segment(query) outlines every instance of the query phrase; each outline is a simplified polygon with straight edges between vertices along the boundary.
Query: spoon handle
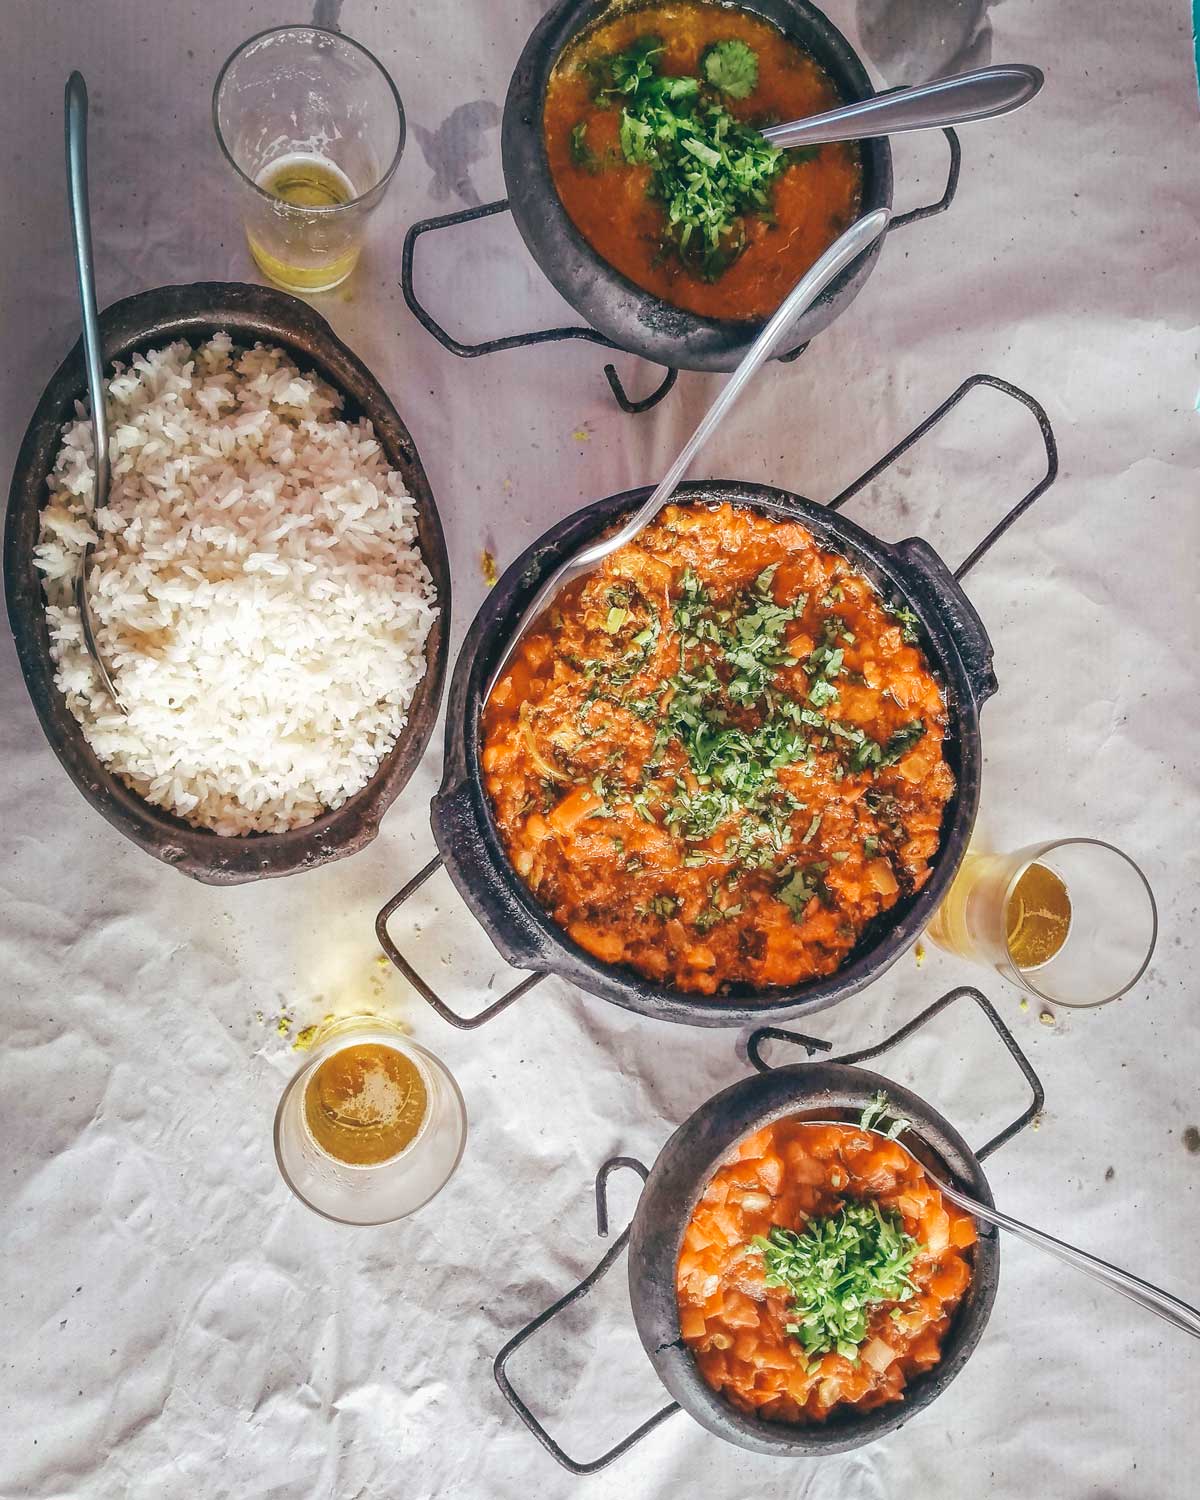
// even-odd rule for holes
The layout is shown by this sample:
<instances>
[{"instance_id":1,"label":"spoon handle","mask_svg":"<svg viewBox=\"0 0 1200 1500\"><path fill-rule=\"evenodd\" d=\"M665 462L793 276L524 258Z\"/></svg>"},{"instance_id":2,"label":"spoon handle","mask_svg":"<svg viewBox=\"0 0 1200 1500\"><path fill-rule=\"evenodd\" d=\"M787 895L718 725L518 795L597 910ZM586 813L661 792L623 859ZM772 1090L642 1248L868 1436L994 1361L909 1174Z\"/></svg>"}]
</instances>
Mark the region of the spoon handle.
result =
<instances>
[{"instance_id":1,"label":"spoon handle","mask_svg":"<svg viewBox=\"0 0 1200 1500\"><path fill-rule=\"evenodd\" d=\"M1040 70L1029 65L1007 65L980 69L856 102L812 117L766 128L761 134L770 143L782 149L889 135L918 129L946 127L1007 113L1026 104L1040 91L1045 78Z\"/></svg>"},{"instance_id":2,"label":"spoon handle","mask_svg":"<svg viewBox=\"0 0 1200 1500\"><path fill-rule=\"evenodd\" d=\"M95 473L94 507L105 503L109 487L109 454L103 370L97 308L88 194L87 149L88 96L85 81L77 70L68 79L65 94L66 133L66 156L71 224L77 281L82 311L84 354L93 432Z\"/></svg>"},{"instance_id":3,"label":"spoon handle","mask_svg":"<svg viewBox=\"0 0 1200 1500\"><path fill-rule=\"evenodd\" d=\"M869 247L885 229L890 218L889 210L878 209L857 220L803 275L763 329L650 497L618 532L604 539L604 555L626 542L643 529L667 503L696 456L761 367L788 340L795 323L832 281Z\"/></svg>"},{"instance_id":4,"label":"spoon handle","mask_svg":"<svg viewBox=\"0 0 1200 1500\"><path fill-rule=\"evenodd\" d=\"M760 368L790 338L797 320L836 277L873 244L889 223L890 211L880 208L860 218L830 246L797 283L762 330L650 497L617 531L607 534L551 572L526 607L493 668L484 697L489 698L525 631L569 581L591 570L603 559L633 539L666 505L695 457Z\"/></svg>"},{"instance_id":5,"label":"spoon handle","mask_svg":"<svg viewBox=\"0 0 1200 1500\"><path fill-rule=\"evenodd\" d=\"M995 1208L986 1206L939 1178L939 1185L944 1195L977 1218L1001 1228L1052 1255L1137 1303L1193 1337L1200 1338L1200 1311L1160 1288L1114 1265L1008 1216Z\"/></svg>"}]
</instances>

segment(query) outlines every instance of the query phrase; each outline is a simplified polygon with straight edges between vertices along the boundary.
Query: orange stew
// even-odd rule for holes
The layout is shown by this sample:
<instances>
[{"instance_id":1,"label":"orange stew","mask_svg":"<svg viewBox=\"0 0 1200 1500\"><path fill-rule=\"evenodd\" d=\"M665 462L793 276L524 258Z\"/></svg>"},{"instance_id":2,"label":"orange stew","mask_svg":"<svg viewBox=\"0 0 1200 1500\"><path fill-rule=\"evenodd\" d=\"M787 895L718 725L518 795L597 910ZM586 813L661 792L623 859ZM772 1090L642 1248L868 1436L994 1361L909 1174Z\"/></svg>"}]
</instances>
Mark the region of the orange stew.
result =
<instances>
[{"instance_id":1,"label":"orange stew","mask_svg":"<svg viewBox=\"0 0 1200 1500\"><path fill-rule=\"evenodd\" d=\"M758 128L819 113L841 102L830 78L810 56L766 22L743 11L705 4L685 3L640 7L592 30L566 52L550 77L544 109L544 135L551 173L562 204L577 229L599 255L640 288L702 317L740 320L762 319L773 311L802 274L854 219L860 203L862 175L857 147L837 143L789 155L787 165L772 183L769 204L740 218L735 226L741 253L713 279L706 280L672 251L664 205L649 195L651 167L627 161L620 140L622 104L597 95L593 64L648 37L659 37L664 47L655 64L664 75L702 78L702 60L710 45L736 38L757 55L757 83L745 99L721 96L720 102L736 118Z\"/></svg>"},{"instance_id":2,"label":"orange stew","mask_svg":"<svg viewBox=\"0 0 1200 1500\"><path fill-rule=\"evenodd\" d=\"M969 1249L978 1239L972 1218L945 1201L902 1146L850 1126L808 1124L786 1118L745 1139L709 1184L686 1229L677 1269L680 1328L706 1382L738 1408L766 1420L788 1422L822 1421L839 1405L864 1410L901 1399L908 1381L939 1362L942 1341L972 1276ZM852 1199L869 1200L895 1212L920 1245L908 1277L918 1290L907 1301L875 1304L868 1318L868 1333L854 1360L832 1350L810 1363L798 1339L784 1330L792 1317L787 1289L765 1286L762 1256L753 1248L752 1238L778 1226L802 1233L810 1216L830 1214Z\"/></svg>"},{"instance_id":3,"label":"orange stew","mask_svg":"<svg viewBox=\"0 0 1200 1500\"><path fill-rule=\"evenodd\" d=\"M641 536L567 589L524 639L485 707L482 765L499 832L514 867L556 922L589 954L682 990L712 995L735 983L757 990L796 984L837 970L869 921L928 880L954 778L943 756L946 706L904 610L893 613L842 555L820 549L806 528L743 507L672 505Z\"/></svg>"}]
</instances>

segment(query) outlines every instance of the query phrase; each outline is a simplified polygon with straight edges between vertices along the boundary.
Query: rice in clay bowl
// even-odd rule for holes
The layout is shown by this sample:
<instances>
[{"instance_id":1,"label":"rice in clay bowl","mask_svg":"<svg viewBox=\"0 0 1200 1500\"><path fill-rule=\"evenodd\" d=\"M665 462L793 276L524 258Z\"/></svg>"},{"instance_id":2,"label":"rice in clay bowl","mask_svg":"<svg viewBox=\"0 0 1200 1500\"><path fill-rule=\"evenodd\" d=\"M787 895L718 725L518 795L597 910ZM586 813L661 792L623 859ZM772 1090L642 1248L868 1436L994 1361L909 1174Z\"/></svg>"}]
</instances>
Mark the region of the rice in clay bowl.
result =
<instances>
[{"instance_id":1,"label":"rice in clay bowl","mask_svg":"<svg viewBox=\"0 0 1200 1500\"><path fill-rule=\"evenodd\" d=\"M421 757L435 717L445 669L450 577L440 521L412 440L380 385L311 308L284 293L261 287L203 283L144 293L110 307L101 318L113 458L112 515L101 514L89 585L100 643L130 716L107 703L84 653L71 591L79 551L88 534L81 498L90 494L91 426L80 418L85 385L79 345L51 379L25 436L13 480L4 542L8 609L26 682L50 743L87 799L138 845L203 882L231 883L308 868L364 847Z\"/></svg>"}]
</instances>

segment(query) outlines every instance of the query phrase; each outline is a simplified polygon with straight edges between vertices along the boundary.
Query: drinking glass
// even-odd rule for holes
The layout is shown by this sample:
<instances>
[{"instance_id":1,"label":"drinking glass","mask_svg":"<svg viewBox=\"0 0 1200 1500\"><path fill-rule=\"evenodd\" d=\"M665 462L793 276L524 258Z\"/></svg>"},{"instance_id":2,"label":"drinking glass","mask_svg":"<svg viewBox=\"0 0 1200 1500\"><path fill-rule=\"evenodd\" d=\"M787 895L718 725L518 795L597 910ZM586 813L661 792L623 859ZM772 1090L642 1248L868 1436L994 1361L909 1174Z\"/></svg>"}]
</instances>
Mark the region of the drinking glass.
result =
<instances>
[{"instance_id":1,"label":"drinking glass","mask_svg":"<svg viewBox=\"0 0 1200 1500\"><path fill-rule=\"evenodd\" d=\"M343 1018L322 1028L310 1054L285 1089L276 1113L274 1132L275 1153L282 1176L297 1197L316 1212L341 1223L359 1225L380 1224L408 1216L429 1201L445 1185L459 1164L465 1145L467 1123L464 1102L454 1078L441 1060L411 1039L397 1026L377 1016ZM306 1115L306 1093L321 1066L339 1050L370 1043L399 1052L413 1064L425 1088L425 1112L415 1135L396 1155L376 1164L351 1164L333 1156L318 1143Z\"/></svg>"},{"instance_id":2,"label":"drinking glass","mask_svg":"<svg viewBox=\"0 0 1200 1500\"><path fill-rule=\"evenodd\" d=\"M1129 856L1108 843L1088 838L1072 838L1031 845L1009 855L969 852L927 932L929 938L945 950L999 971L1004 977L1043 1000L1070 1007L1093 1007L1122 996L1140 979L1150 962L1157 935L1157 914L1152 891L1143 873Z\"/></svg>"},{"instance_id":3,"label":"drinking glass","mask_svg":"<svg viewBox=\"0 0 1200 1500\"><path fill-rule=\"evenodd\" d=\"M285 26L261 32L241 45L222 67L213 92L213 120L219 146L237 176L241 208L250 251L265 276L288 290L309 293L330 290L352 273L361 252L367 219L381 201L404 149L405 112L392 78L372 54L347 36L311 26Z\"/></svg>"}]
</instances>

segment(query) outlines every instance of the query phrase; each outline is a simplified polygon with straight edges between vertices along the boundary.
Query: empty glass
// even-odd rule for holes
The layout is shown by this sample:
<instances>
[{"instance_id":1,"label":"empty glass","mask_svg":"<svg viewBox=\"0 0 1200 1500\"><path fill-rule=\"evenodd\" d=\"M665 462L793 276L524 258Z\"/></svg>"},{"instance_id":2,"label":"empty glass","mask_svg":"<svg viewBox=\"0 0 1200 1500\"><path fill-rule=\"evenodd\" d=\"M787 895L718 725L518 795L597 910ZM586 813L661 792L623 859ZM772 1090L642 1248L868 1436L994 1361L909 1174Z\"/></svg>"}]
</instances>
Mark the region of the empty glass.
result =
<instances>
[{"instance_id":1,"label":"empty glass","mask_svg":"<svg viewBox=\"0 0 1200 1500\"><path fill-rule=\"evenodd\" d=\"M466 1139L466 1112L459 1088L443 1062L383 1017L357 1016L328 1024L318 1034L317 1043L283 1093L276 1115L274 1136L277 1161L286 1183L306 1205L328 1218L354 1225L380 1224L404 1217L428 1202L447 1182L460 1162ZM402 1063L389 1077L386 1065L388 1053ZM410 1092L392 1087L395 1077L412 1082ZM345 1061L366 1057L368 1067L346 1068ZM395 1151L388 1146L388 1135L401 1127ZM324 1067L340 1053L343 1067Z\"/></svg>"},{"instance_id":2,"label":"empty glass","mask_svg":"<svg viewBox=\"0 0 1200 1500\"><path fill-rule=\"evenodd\" d=\"M392 79L373 55L349 37L310 26L284 26L260 33L240 46L221 69L213 93L213 119L219 145L236 174L249 248L264 275L289 291L326 292L345 280L359 261L367 218L382 199L401 156L405 139L405 112Z\"/></svg>"},{"instance_id":3,"label":"empty glass","mask_svg":"<svg viewBox=\"0 0 1200 1500\"><path fill-rule=\"evenodd\" d=\"M969 853L927 932L930 939L948 951L998 970L1003 976L1043 1000L1064 1006L1085 1007L1103 1004L1126 993L1143 975L1152 956L1157 934L1157 913L1151 888L1137 865L1116 847L1094 839L1076 838L1035 844L1009 855Z\"/></svg>"}]
</instances>

